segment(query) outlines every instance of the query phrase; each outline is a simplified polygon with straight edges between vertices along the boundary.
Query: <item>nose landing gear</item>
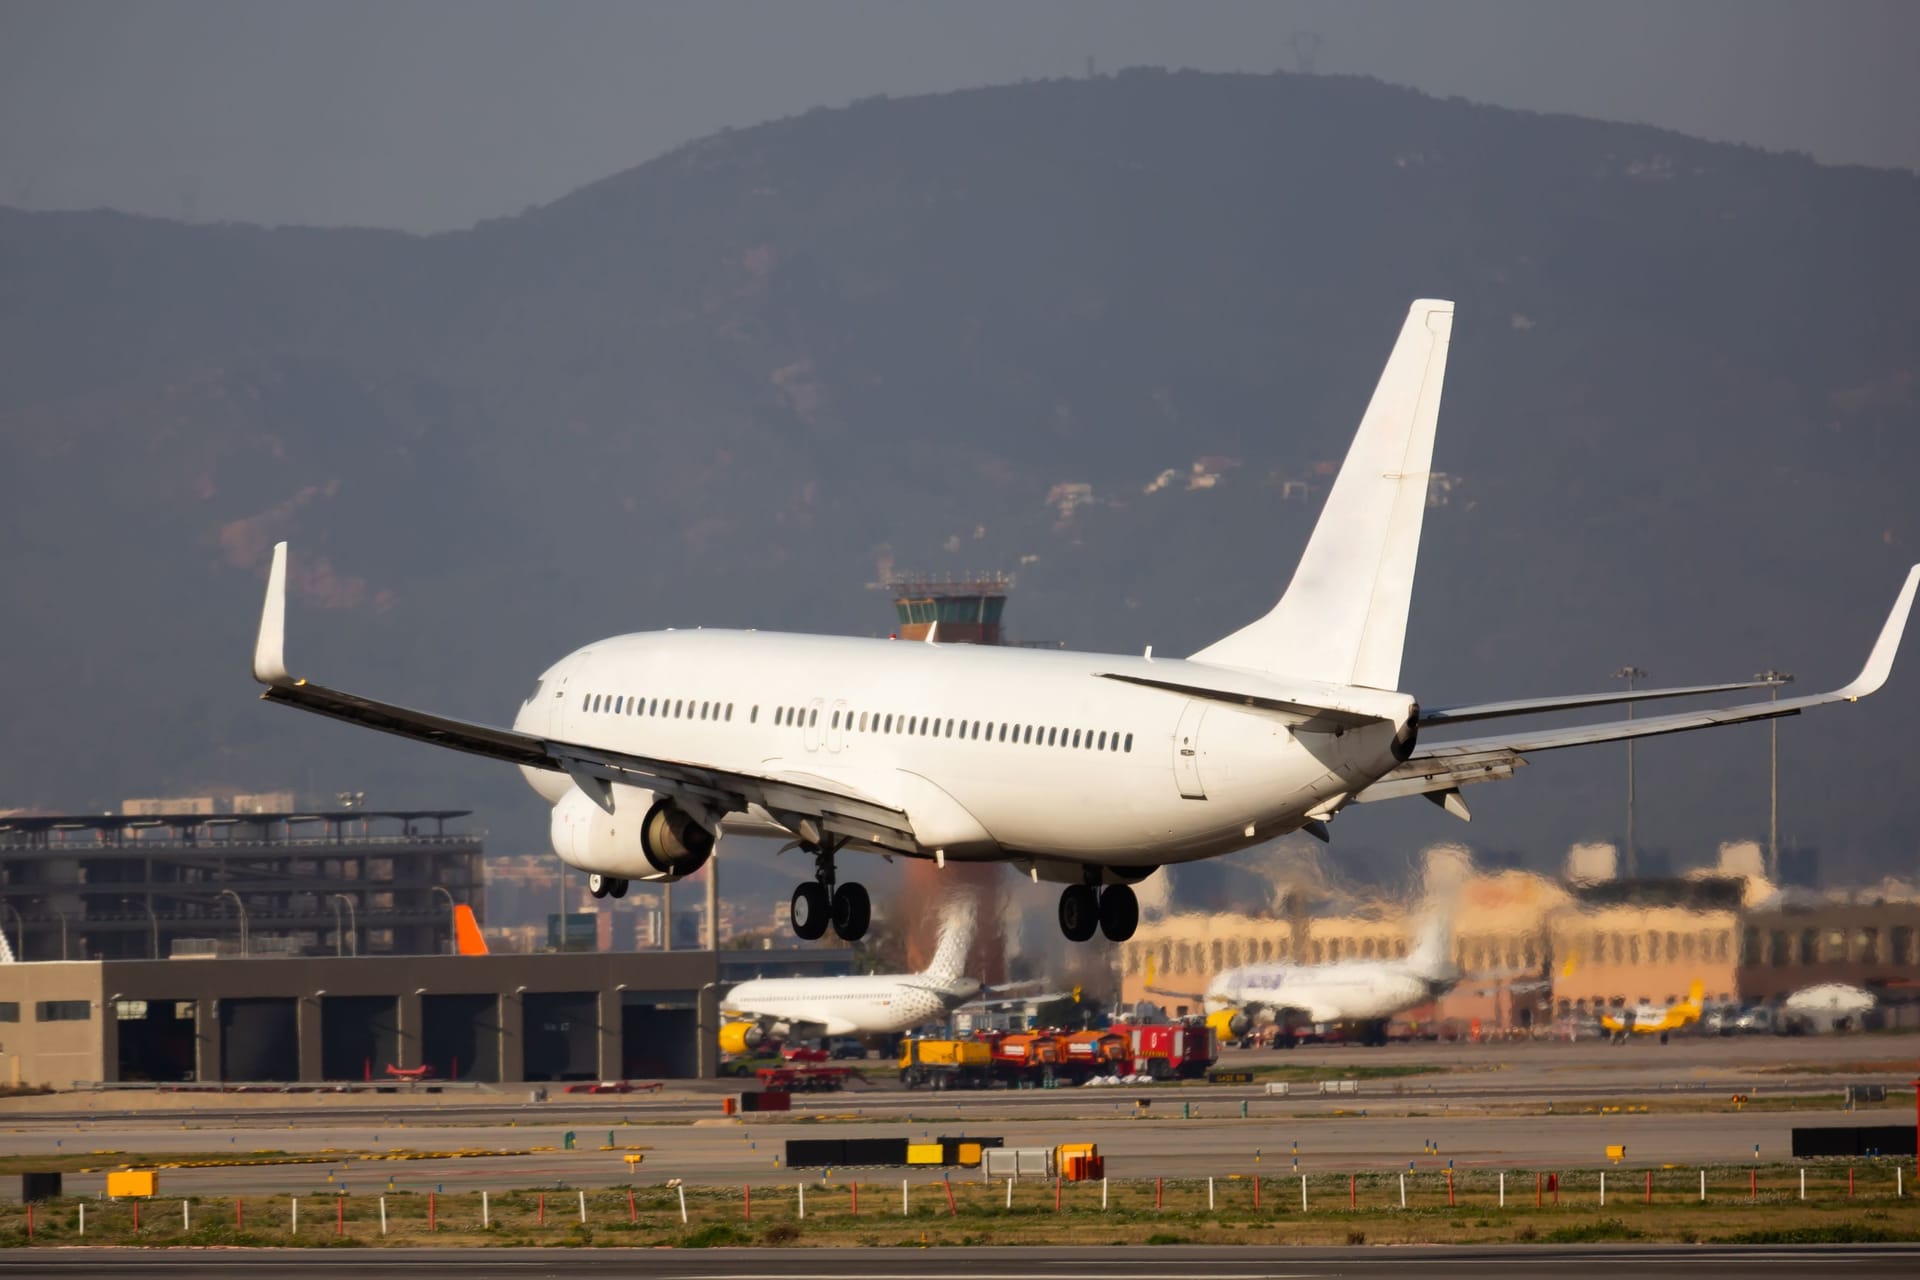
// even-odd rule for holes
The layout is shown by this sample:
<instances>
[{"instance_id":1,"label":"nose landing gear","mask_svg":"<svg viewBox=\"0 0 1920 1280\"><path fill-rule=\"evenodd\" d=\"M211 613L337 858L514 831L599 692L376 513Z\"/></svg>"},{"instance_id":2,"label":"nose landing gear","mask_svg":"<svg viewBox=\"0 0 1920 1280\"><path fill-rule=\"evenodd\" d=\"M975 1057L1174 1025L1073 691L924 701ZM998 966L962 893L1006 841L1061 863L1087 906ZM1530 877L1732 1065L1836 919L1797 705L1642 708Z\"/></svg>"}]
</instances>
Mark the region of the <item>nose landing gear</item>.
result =
<instances>
[{"instance_id":1,"label":"nose landing gear","mask_svg":"<svg viewBox=\"0 0 1920 1280\"><path fill-rule=\"evenodd\" d=\"M795 934L803 940L816 940L824 936L830 923L837 936L848 941L859 940L867 931L871 918L871 903L867 890L857 882L836 883L834 856L845 841L829 841L819 846L801 846L814 854L816 862L815 880L797 886L790 903L790 922Z\"/></svg>"},{"instance_id":2,"label":"nose landing gear","mask_svg":"<svg viewBox=\"0 0 1920 1280\"><path fill-rule=\"evenodd\" d=\"M1123 884L1099 887L1091 883L1066 886L1062 892L1059 904L1059 921L1063 933L1070 941L1081 942L1091 939L1097 930L1110 941L1123 942L1132 937L1138 925L1139 911L1137 898L1131 887Z\"/></svg>"},{"instance_id":3,"label":"nose landing gear","mask_svg":"<svg viewBox=\"0 0 1920 1280\"><path fill-rule=\"evenodd\" d=\"M590 895L596 899L611 897L615 899L624 898L629 886L629 880L621 877L604 876L598 873L590 873L588 877L588 887Z\"/></svg>"}]
</instances>

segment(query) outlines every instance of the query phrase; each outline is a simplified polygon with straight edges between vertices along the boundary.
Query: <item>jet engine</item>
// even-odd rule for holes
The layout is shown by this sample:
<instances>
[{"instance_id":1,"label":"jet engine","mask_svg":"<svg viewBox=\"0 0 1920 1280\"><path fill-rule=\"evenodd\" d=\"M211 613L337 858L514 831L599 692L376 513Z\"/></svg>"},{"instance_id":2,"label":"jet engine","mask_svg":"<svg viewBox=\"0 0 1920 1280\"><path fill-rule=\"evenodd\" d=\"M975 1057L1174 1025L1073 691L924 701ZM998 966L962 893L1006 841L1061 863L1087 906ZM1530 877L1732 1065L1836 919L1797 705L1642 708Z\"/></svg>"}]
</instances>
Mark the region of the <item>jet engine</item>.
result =
<instances>
[{"instance_id":1,"label":"jet engine","mask_svg":"<svg viewBox=\"0 0 1920 1280\"><path fill-rule=\"evenodd\" d=\"M712 854L716 834L685 810L671 795L660 795L650 790L617 784L612 786L613 812L608 813L578 787L568 790L552 808L550 835L555 854L567 864L586 871L629 880L663 881L681 879L698 871Z\"/></svg>"},{"instance_id":2,"label":"jet engine","mask_svg":"<svg viewBox=\"0 0 1920 1280\"><path fill-rule=\"evenodd\" d=\"M719 1031L718 1044L721 1052L738 1055L748 1054L761 1047L767 1040L765 1030L759 1022L751 1020L741 1020L725 1023Z\"/></svg>"},{"instance_id":3,"label":"jet engine","mask_svg":"<svg viewBox=\"0 0 1920 1280\"><path fill-rule=\"evenodd\" d=\"M1217 1039L1222 1041L1242 1039L1251 1028L1251 1021L1244 1011L1236 1009L1223 1009L1208 1015L1205 1020Z\"/></svg>"}]
</instances>

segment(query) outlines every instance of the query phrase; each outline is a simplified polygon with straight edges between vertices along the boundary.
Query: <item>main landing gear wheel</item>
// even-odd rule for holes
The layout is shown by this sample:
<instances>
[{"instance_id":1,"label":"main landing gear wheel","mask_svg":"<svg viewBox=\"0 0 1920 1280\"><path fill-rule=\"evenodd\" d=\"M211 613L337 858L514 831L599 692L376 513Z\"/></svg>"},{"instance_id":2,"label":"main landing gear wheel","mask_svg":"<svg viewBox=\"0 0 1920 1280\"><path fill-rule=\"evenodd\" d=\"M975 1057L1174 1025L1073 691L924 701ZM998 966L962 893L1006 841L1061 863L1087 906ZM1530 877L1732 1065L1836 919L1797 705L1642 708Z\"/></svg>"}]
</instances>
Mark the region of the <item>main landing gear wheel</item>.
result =
<instances>
[{"instance_id":1,"label":"main landing gear wheel","mask_svg":"<svg viewBox=\"0 0 1920 1280\"><path fill-rule=\"evenodd\" d=\"M629 879L617 877L608 879L606 894L615 899L623 899L629 889Z\"/></svg>"},{"instance_id":2,"label":"main landing gear wheel","mask_svg":"<svg viewBox=\"0 0 1920 1280\"><path fill-rule=\"evenodd\" d=\"M808 882L800 885L795 890L790 903L790 923L795 934L801 939L811 941L824 937L832 914L827 887L817 882Z\"/></svg>"},{"instance_id":3,"label":"main landing gear wheel","mask_svg":"<svg viewBox=\"0 0 1920 1280\"><path fill-rule=\"evenodd\" d=\"M1065 886L1061 894L1058 911L1060 927L1069 941L1082 942L1091 939L1100 923L1099 903L1094 886L1083 884Z\"/></svg>"},{"instance_id":4,"label":"main landing gear wheel","mask_svg":"<svg viewBox=\"0 0 1920 1280\"><path fill-rule=\"evenodd\" d=\"M866 934L871 918L871 905L867 890L857 882L847 882L839 885L831 895L832 926L837 936L846 941L856 941Z\"/></svg>"},{"instance_id":5,"label":"main landing gear wheel","mask_svg":"<svg viewBox=\"0 0 1920 1280\"><path fill-rule=\"evenodd\" d=\"M605 898L609 892L609 878L597 873L590 873L588 877L588 887L590 895L596 899Z\"/></svg>"},{"instance_id":6,"label":"main landing gear wheel","mask_svg":"<svg viewBox=\"0 0 1920 1280\"><path fill-rule=\"evenodd\" d=\"M1139 909L1136 895L1130 887L1125 885L1108 885L1100 891L1098 901L1098 916L1101 931L1109 941L1125 942L1135 934L1139 919Z\"/></svg>"}]
</instances>

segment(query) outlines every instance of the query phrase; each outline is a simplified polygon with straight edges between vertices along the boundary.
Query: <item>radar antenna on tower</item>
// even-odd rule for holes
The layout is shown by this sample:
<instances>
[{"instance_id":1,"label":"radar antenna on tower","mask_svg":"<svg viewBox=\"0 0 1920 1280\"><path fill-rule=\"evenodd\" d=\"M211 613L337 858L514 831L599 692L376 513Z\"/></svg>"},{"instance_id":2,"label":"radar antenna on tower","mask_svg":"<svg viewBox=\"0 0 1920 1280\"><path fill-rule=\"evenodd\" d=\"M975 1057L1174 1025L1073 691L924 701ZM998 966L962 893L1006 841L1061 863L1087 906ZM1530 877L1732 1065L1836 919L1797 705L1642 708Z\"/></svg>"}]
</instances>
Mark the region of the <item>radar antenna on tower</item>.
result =
<instances>
[{"instance_id":1,"label":"radar antenna on tower","mask_svg":"<svg viewBox=\"0 0 1920 1280\"><path fill-rule=\"evenodd\" d=\"M1298 30L1292 34L1290 42L1294 54L1297 73L1304 75L1311 75L1315 73L1315 60L1325 44L1325 38L1318 32L1307 30Z\"/></svg>"}]
</instances>

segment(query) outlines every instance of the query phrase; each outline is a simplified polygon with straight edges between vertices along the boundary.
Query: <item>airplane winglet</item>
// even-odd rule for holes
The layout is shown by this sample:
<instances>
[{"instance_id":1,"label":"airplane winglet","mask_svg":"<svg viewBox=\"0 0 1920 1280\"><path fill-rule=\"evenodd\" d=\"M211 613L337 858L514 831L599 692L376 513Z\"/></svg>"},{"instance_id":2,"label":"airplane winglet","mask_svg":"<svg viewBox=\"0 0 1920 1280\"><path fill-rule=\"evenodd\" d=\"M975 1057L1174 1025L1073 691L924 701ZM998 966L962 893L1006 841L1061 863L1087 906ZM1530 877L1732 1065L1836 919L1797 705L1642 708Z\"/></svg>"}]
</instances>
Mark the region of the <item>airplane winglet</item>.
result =
<instances>
[{"instance_id":1,"label":"airplane winglet","mask_svg":"<svg viewBox=\"0 0 1920 1280\"><path fill-rule=\"evenodd\" d=\"M284 685L293 683L284 661L284 642L286 603L286 569L288 544L283 540L275 545L252 667L254 679L266 685Z\"/></svg>"},{"instance_id":2,"label":"airplane winglet","mask_svg":"<svg viewBox=\"0 0 1920 1280\"><path fill-rule=\"evenodd\" d=\"M1920 563L1911 567L1887 619L1860 673L1853 682L1836 692L1839 697L1852 700L1872 694L1882 687L1889 675L1920 583Z\"/></svg>"}]
</instances>

